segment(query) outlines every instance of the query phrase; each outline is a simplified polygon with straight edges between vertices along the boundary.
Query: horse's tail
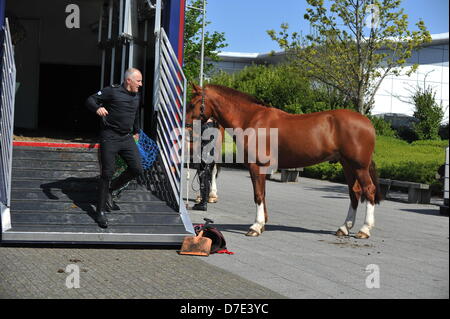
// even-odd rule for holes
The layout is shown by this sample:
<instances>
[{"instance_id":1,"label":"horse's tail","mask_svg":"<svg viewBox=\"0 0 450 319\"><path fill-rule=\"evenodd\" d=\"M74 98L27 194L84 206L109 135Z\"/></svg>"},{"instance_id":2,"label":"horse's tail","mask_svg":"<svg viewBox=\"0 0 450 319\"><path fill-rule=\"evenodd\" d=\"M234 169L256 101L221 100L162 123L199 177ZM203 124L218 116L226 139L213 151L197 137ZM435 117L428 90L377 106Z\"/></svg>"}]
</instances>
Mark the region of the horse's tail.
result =
<instances>
[{"instance_id":1,"label":"horse's tail","mask_svg":"<svg viewBox=\"0 0 450 319\"><path fill-rule=\"evenodd\" d=\"M383 200L383 199L379 183L379 181L376 166L374 161L372 159L369 169L369 173L372 180L372 182L375 186L376 188L375 199L375 203L378 204Z\"/></svg>"}]
</instances>

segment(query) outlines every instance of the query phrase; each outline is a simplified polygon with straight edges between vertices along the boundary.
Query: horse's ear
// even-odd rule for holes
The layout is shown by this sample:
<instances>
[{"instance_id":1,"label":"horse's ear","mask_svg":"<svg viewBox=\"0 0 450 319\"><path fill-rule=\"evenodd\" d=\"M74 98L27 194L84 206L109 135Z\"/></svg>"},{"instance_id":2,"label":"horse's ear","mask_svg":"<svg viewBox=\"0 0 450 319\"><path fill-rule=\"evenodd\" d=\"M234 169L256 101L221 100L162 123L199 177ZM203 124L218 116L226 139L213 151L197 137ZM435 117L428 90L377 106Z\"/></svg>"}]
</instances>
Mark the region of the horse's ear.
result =
<instances>
[{"instance_id":1,"label":"horse's ear","mask_svg":"<svg viewBox=\"0 0 450 319\"><path fill-rule=\"evenodd\" d=\"M192 87L193 93L199 95L202 93L202 88L194 83L193 82L191 83Z\"/></svg>"}]
</instances>

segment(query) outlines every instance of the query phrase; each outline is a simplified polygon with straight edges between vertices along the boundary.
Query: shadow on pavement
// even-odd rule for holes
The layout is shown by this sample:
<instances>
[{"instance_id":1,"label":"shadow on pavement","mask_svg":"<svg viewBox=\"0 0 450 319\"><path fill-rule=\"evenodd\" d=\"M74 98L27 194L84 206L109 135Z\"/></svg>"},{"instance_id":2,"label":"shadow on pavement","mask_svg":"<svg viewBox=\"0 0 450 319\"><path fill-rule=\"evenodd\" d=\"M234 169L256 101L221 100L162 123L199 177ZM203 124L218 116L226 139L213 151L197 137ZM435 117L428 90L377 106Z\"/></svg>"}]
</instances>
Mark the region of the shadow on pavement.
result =
<instances>
[{"instance_id":1,"label":"shadow on pavement","mask_svg":"<svg viewBox=\"0 0 450 319\"><path fill-rule=\"evenodd\" d=\"M415 213L427 215L438 216L447 217L448 219L448 216L440 214L439 207L435 206L437 207L433 209L428 208L422 209L399 209L402 211Z\"/></svg>"},{"instance_id":2,"label":"shadow on pavement","mask_svg":"<svg viewBox=\"0 0 450 319\"><path fill-rule=\"evenodd\" d=\"M292 232L304 233L325 234L330 234L334 235L336 231L321 230L305 229L307 228L278 225L265 225L265 232L275 231ZM251 224L214 224L214 226L221 231L228 232L243 234L247 233L248 229Z\"/></svg>"}]
</instances>

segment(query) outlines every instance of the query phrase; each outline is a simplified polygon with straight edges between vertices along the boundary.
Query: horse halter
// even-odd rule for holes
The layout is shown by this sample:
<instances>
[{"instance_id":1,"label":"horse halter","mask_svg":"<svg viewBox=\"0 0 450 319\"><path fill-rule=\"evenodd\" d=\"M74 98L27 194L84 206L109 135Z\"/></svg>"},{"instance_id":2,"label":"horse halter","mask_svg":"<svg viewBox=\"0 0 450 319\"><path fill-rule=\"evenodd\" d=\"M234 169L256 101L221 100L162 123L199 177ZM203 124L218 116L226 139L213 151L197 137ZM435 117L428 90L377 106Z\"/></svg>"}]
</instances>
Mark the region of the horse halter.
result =
<instances>
[{"instance_id":1,"label":"horse halter","mask_svg":"<svg viewBox=\"0 0 450 319\"><path fill-rule=\"evenodd\" d=\"M205 115L204 113L205 107L205 94L203 88L202 91L202 99L200 109L200 118L198 119L203 120L206 122L208 120Z\"/></svg>"},{"instance_id":2,"label":"horse halter","mask_svg":"<svg viewBox=\"0 0 450 319\"><path fill-rule=\"evenodd\" d=\"M200 108L200 116L195 120L203 120L205 123L208 119L204 113L205 109L205 94L203 90L202 91L202 96ZM186 128L187 126L188 128L193 127L193 124L186 124Z\"/></svg>"}]
</instances>

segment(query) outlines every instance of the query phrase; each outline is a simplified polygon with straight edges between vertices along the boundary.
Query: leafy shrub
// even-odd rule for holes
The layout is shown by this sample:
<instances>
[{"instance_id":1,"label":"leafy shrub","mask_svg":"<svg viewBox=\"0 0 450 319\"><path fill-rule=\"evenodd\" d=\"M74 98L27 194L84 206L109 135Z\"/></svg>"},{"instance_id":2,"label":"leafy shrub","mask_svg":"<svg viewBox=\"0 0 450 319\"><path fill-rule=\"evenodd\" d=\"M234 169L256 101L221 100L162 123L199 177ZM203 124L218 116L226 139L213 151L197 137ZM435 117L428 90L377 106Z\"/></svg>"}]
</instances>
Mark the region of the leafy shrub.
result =
<instances>
[{"instance_id":1,"label":"leafy shrub","mask_svg":"<svg viewBox=\"0 0 450 319\"><path fill-rule=\"evenodd\" d=\"M425 162L403 161L405 162L391 163L384 163L378 169L379 176L382 178L386 178L406 181L410 181L427 184L432 184L436 183L435 175L440 165L439 163L430 161L431 162Z\"/></svg>"},{"instance_id":2,"label":"leafy shrub","mask_svg":"<svg viewBox=\"0 0 450 319\"><path fill-rule=\"evenodd\" d=\"M217 74L211 78L210 83L222 85L233 88L251 95L258 99L263 103L283 110L289 113L298 114L317 112L337 108L345 107L336 105L342 100L335 92L328 92L325 88L319 87L313 88L309 80L297 72L299 71L286 64L280 65L257 65L249 66L238 72L231 74L223 72Z\"/></svg>"},{"instance_id":3,"label":"leafy shrub","mask_svg":"<svg viewBox=\"0 0 450 319\"><path fill-rule=\"evenodd\" d=\"M440 105L436 104L435 96L436 94L430 86L425 88L418 88L412 97L415 107L414 117L418 119L418 123L414 124L414 129L419 139L440 139L439 134L440 124L443 118L444 113Z\"/></svg>"},{"instance_id":4,"label":"leafy shrub","mask_svg":"<svg viewBox=\"0 0 450 319\"><path fill-rule=\"evenodd\" d=\"M377 136L386 136L395 137L396 133L394 129L392 129L391 124L382 118L375 116L368 116L375 128Z\"/></svg>"},{"instance_id":5,"label":"leafy shrub","mask_svg":"<svg viewBox=\"0 0 450 319\"><path fill-rule=\"evenodd\" d=\"M339 163L333 164L326 162L325 162L312 166L304 168L302 175L306 177L324 180L327 180L340 183L344 183L346 182L342 167Z\"/></svg>"},{"instance_id":6,"label":"leafy shrub","mask_svg":"<svg viewBox=\"0 0 450 319\"><path fill-rule=\"evenodd\" d=\"M449 143L449 141L447 140L418 140L411 143L411 146L430 146L435 147L444 148L448 147Z\"/></svg>"},{"instance_id":7,"label":"leafy shrub","mask_svg":"<svg viewBox=\"0 0 450 319\"><path fill-rule=\"evenodd\" d=\"M419 139L419 137L416 131L412 128L404 126L402 126L396 129L397 136L401 139L410 143Z\"/></svg>"}]
</instances>

